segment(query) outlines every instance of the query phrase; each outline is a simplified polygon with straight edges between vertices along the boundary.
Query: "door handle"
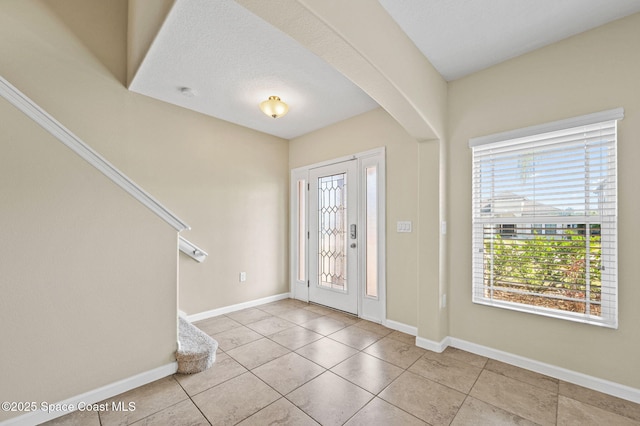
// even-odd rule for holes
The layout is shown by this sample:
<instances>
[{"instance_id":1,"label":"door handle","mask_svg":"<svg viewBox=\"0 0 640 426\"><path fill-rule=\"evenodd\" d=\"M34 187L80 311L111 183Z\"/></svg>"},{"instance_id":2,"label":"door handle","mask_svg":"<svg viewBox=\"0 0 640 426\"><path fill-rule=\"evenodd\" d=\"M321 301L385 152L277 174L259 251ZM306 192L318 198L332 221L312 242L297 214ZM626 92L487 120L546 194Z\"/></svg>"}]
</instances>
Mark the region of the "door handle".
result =
<instances>
[{"instance_id":1,"label":"door handle","mask_svg":"<svg viewBox=\"0 0 640 426\"><path fill-rule=\"evenodd\" d=\"M355 224L351 224L350 227L350 238L352 239L356 239L357 237L357 225Z\"/></svg>"}]
</instances>

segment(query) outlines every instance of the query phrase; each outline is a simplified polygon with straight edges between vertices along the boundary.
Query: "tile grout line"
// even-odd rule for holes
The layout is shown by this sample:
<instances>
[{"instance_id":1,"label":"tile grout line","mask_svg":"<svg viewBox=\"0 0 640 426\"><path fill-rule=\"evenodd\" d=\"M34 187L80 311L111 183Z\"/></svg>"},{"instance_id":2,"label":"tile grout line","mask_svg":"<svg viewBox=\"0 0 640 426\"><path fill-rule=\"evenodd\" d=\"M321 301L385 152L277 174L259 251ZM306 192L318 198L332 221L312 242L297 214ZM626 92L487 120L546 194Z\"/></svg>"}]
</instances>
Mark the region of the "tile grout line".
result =
<instances>
[{"instance_id":1,"label":"tile grout line","mask_svg":"<svg viewBox=\"0 0 640 426\"><path fill-rule=\"evenodd\" d=\"M460 405L456 411L456 412L451 421L452 422L453 422L466 402L469 397L471 392L475 386L479 379L481 374L485 370L488 360L485 360L485 361L482 368L480 372L469 389L469 390L470 391L466 392L465 397ZM469 365L474 365L463 361L459 361L465 363ZM487 404L492 406L494 405L484 402ZM495 407L498 408L500 407Z\"/></svg>"},{"instance_id":2,"label":"tile grout line","mask_svg":"<svg viewBox=\"0 0 640 426\"><path fill-rule=\"evenodd\" d=\"M482 368L481 372L476 379L467 396L475 397L471 396L470 394L473 389L474 388L483 372L487 372L493 374L495 374L507 379L513 380L522 384L536 388L540 390L548 392L553 393L541 387L532 384L514 377L509 376L492 370L487 368L488 360L487 360ZM530 419L512 411L509 409L497 406L493 404L482 399L476 398L483 403L516 416L523 419L534 422L534 420ZM556 419L555 424L557 424L558 403L558 399L559 393L556 393ZM530 371L525 369L523 370Z\"/></svg>"},{"instance_id":3,"label":"tile grout line","mask_svg":"<svg viewBox=\"0 0 640 426\"><path fill-rule=\"evenodd\" d=\"M178 380L176 379L175 374L177 374L178 373L174 373L173 378L187 396L187 397L196 408L201 414L210 426L212 426L211 422L209 420L205 414L192 398L186 390Z\"/></svg>"}]
</instances>

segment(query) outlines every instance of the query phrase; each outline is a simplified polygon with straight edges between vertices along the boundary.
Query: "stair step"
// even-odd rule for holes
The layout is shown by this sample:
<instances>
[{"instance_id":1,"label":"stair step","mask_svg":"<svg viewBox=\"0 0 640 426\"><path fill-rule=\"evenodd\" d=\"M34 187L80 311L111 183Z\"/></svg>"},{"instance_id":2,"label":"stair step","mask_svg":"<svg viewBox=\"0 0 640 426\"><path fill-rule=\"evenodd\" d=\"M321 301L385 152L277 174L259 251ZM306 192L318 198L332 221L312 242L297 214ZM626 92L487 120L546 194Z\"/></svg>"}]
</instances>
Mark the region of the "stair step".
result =
<instances>
[{"instance_id":1,"label":"stair step","mask_svg":"<svg viewBox=\"0 0 640 426\"><path fill-rule=\"evenodd\" d=\"M194 374L208 369L215 361L218 342L183 318L179 316L179 348L176 352L176 359L178 363L178 373L187 374Z\"/></svg>"}]
</instances>

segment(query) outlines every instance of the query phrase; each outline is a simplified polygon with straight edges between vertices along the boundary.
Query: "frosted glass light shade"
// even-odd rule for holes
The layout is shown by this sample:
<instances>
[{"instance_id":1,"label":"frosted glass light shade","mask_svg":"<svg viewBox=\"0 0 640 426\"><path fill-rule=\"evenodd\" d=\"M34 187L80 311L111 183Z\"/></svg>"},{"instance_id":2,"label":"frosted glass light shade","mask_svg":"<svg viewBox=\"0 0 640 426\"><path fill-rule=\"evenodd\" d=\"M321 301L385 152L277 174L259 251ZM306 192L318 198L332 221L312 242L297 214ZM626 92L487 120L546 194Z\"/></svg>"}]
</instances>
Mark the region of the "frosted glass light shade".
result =
<instances>
[{"instance_id":1,"label":"frosted glass light shade","mask_svg":"<svg viewBox=\"0 0 640 426\"><path fill-rule=\"evenodd\" d=\"M275 119L283 116L287 113L289 108L287 104L281 101L281 99L277 96L270 96L269 99L260 103L260 108L266 115L270 116Z\"/></svg>"}]
</instances>

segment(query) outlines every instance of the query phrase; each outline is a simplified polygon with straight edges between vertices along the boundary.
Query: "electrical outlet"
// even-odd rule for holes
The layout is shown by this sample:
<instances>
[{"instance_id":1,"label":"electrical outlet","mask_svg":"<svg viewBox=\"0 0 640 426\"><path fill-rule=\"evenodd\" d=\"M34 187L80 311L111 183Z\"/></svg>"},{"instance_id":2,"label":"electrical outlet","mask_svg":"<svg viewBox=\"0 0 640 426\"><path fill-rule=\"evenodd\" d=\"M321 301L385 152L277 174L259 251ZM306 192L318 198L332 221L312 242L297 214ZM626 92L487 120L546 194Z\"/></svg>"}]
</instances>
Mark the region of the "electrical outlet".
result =
<instances>
[{"instance_id":1,"label":"electrical outlet","mask_svg":"<svg viewBox=\"0 0 640 426\"><path fill-rule=\"evenodd\" d=\"M240 282L245 282L247 278L246 272L240 272L239 279Z\"/></svg>"},{"instance_id":2,"label":"electrical outlet","mask_svg":"<svg viewBox=\"0 0 640 426\"><path fill-rule=\"evenodd\" d=\"M447 304L447 296L448 295L444 294L442 296L441 308L446 308Z\"/></svg>"}]
</instances>

